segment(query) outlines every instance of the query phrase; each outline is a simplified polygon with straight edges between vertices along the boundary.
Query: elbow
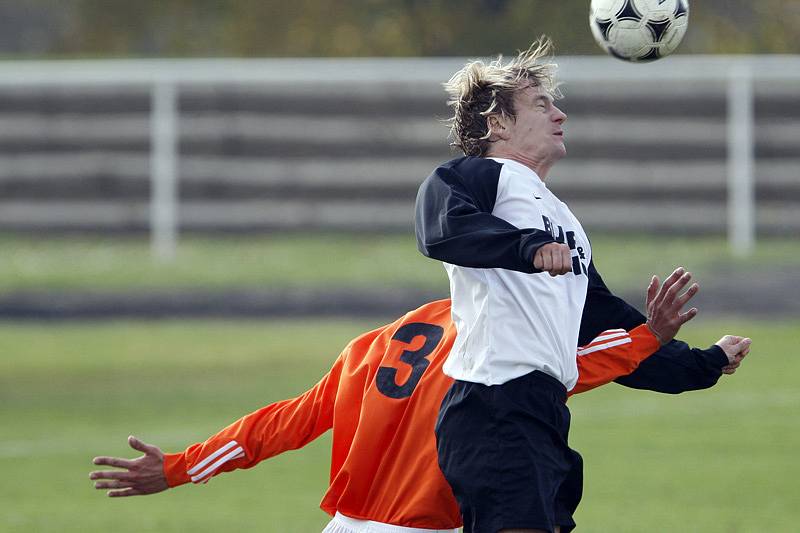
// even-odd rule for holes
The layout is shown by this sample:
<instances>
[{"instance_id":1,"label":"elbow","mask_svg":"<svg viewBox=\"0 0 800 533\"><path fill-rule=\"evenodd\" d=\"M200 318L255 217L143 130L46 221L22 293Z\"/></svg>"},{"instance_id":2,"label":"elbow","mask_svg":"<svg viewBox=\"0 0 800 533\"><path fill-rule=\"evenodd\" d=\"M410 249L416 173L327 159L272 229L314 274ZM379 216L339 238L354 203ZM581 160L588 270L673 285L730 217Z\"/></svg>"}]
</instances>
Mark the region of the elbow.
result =
<instances>
[{"instance_id":1,"label":"elbow","mask_svg":"<svg viewBox=\"0 0 800 533\"><path fill-rule=\"evenodd\" d=\"M416 229L416 241L419 252L426 257L434 259L440 259L437 255L437 242L432 236L430 232L425 232L419 225Z\"/></svg>"},{"instance_id":2,"label":"elbow","mask_svg":"<svg viewBox=\"0 0 800 533\"><path fill-rule=\"evenodd\" d=\"M431 244L425 240L424 235L421 235L419 231L416 234L416 242L418 251L423 255L427 257L431 257Z\"/></svg>"},{"instance_id":3,"label":"elbow","mask_svg":"<svg viewBox=\"0 0 800 533\"><path fill-rule=\"evenodd\" d=\"M431 257L431 245L427 242L418 234L416 240L417 244L417 248L420 253L426 257Z\"/></svg>"}]
</instances>

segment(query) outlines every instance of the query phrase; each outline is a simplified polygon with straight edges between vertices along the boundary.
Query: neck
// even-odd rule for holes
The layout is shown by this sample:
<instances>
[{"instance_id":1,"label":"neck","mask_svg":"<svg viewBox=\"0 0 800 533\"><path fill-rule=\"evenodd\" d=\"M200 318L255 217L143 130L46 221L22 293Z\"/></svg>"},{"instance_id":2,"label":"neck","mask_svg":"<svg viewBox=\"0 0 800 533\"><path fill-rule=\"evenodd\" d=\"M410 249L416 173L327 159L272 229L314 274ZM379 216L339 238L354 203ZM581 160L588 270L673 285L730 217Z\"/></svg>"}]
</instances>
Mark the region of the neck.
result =
<instances>
[{"instance_id":1,"label":"neck","mask_svg":"<svg viewBox=\"0 0 800 533\"><path fill-rule=\"evenodd\" d=\"M512 160L524 165L534 171L543 182L552 166L552 163L511 152L500 149L487 153L487 157L494 157Z\"/></svg>"}]
</instances>

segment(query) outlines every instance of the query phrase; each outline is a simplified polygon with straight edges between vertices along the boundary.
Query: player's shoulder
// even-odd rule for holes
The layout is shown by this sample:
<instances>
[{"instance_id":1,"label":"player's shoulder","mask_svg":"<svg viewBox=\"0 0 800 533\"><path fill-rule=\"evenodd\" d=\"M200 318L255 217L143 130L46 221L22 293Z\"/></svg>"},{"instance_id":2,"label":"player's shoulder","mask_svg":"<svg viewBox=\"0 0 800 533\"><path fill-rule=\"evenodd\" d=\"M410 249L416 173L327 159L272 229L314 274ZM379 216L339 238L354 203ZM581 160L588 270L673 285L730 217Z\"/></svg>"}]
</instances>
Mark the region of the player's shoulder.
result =
<instances>
[{"instance_id":1,"label":"player's shoulder","mask_svg":"<svg viewBox=\"0 0 800 533\"><path fill-rule=\"evenodd\" d=\"M451 299L443 299L427 303L406 313L396 320L365 333L350 341L345 350L345 358L349 364L357 365L376 358L380 359L388 345L400 330L407 330L409 325L421 323L433 327L442 332L449 334L450 329L454 328L451 318Z\"/></svg>"},{"instance_id":2,"label":"player's shoulder","mask_svg":"<svg viewBox=\"0 0 800 533\"><path fill-rule=\"evenodd\" d=\"M439 167L452 169L462 175L467 176L493 174L498 174L502 168L502 163L490 158L484 157L468 156L464 156L453 159L442 164Z\"/></svg>"},{"instance_id":3,"label":"player's shoulder","mask_svg":"<svg viewBox=\"0 0 800 533\"><path fill-rule=\"evenodd\" d=\"M417 322L423 322L444 327L450 326L451 320L451 299L443 299L427 303L407 313L394 324L398 327L408 323Z\"/></svg>"},{"instance_id":4,"label":"player's shoulder","mask_svg":"<svg viewBox=\"0 0 800 533\"><path fill-rule=\"evenodd\" d=\"M496 182L500 175L503 165L495 160L483 157L467 156L463 156L448 161L438 166L431 176L450 177L455 177L461 181L466 185L477 183Z\"/></svg>"},{"instance_id":5,"label":"player's shoulder","mask_svg":"<svg viewBox=\"0 0 800 533\"><path fill-rule=\"evenodd\" d=\"M483 211L491 212L496 200L499 181L503 165L496 161L487 158L467 156L454 159L439 165L421 186L418 200L422 199L423 206L429 203L437 205L441 199L451 199L451 190L457 190L473 199L476 205L480 206Z\"/></svg>"}]
</instances>

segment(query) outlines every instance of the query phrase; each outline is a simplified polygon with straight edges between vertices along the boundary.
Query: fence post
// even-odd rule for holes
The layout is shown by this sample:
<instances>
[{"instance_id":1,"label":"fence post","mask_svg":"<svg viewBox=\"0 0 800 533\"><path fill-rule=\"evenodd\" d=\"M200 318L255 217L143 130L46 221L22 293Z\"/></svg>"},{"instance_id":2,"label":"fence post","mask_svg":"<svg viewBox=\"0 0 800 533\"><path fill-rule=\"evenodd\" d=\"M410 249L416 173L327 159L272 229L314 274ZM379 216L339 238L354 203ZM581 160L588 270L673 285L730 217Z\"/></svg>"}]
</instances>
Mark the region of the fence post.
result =
<instances>
[{"instance_id":1,"label":"fence post","mask_svg":"<svg viewBox=\"0 0 800 533\"><path fill-rule=\"evenodd\" d=\"M755 234L754 163L755 156L754 135L754 98L752 70L744 64L737 64L730 70L728 81L727 101L728 109L728 141L727 152L728 198L727 208L729 245L733 254L740 257L750 255L754 249Z\"/></svg>"},{"instance_id":2,"label":"fence post","mask_svg":"<svg viewBox=\"0 0 800 533\"><path fill-rule=\"evenodd\" d=\"M152 85L150 126L151 130L150 162L151 184L150 215L151 252L155 260L169 260L174 257L177 243L177 118L176 85L174 81L164 81L158 80Z\"/></svg>"}]
</instances>

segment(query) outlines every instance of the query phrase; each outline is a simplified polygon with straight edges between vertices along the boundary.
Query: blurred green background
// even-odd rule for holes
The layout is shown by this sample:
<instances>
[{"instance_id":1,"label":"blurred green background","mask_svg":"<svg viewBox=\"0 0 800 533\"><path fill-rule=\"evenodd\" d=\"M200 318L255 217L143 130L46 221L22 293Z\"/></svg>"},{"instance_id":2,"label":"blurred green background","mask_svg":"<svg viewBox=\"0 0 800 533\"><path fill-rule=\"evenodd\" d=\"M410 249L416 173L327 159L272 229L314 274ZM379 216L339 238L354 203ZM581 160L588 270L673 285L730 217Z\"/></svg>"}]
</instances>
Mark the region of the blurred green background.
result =
<instances>
[{"instance_id":1,"label":"blurred green background","mask_svg":"<svg viewBox=\"0 0 800 533\"><path fill-rule=\"evenodd\" d=\"M23 2L3 2L0 6L0 26L6 33L5 53L31 56L90 57L118 57L141 56L173 57L394 56L455 56L512 53L543 32L557 37L560 54L600 54L586 29L589 0L469 0L345 0L330 2L323 0L301 0L290 2L251 0L144 0L132 3L121 0L27 0ZM686 53L800 53L797 30L800 25L800 4L794 0L710 0L691 2L692 29L681 50Z\"/></svg>"},{"instance_id":2,"label":"blurred green background","mask_svg":"<svg viewBox=\"0 0 800 533\"><path fill-rule=\"evenodd\" d=\"M223 238L193 235L183 237L173 260L166 262L153 261L147 239L94 236L34 237L6 234L0 236L4 257L0 265L0 295L22 290L128 290L202 287L211 290L263 287L297 287L323 289L333 286L349 287L359 290L380 290L386 288L418 288L446 294L448 287L447 277L440 263L426 258L417 252L413 235L393 234L361 235L348 233L315 235L293 233L288 235L234 236ZM733 256L724 237L705 235L692 237L619 233L592 234L594 261L607 284L615 291L642 293L652 274L667 276L676 266L683 266L693 272L700 283L722 276L745 280L763 276L767 273L794 272L800 267L800 246L795 239L762 237L758 240L755 251L747 257Z\"/></svg>"},{"instance_id":3,"label":"blurred green background","mask_svg":"<svg viewBox=\"0 0 800 533\"><path fill-rule=\"evenodd\" d=\"M388 290L413 291L432 297L447 295L447 278L440 264L421 257L410 233L279 231L182 234L173 261L154 261L142 230L38 231L0 232L0 389L0 532L113 530L142 532L249 530L283 533L320 531L328 519L317 507L327 485L329 437L256 467L152 497L112 500L92 488L88 475L95 454L131 455L124 442L129 433L176 452L258 407L301 393L316 382L350 338L396 317L390 315L202 320L153 318L91 321L32 320L14 311L15 301L36 294L57 311L64 295L205 292L224 294L258 288L322 292L334 288L379 298ZM705 347L727 333L753 337L753 351L740 370L712 390L671 397L610 386L573 399L572 444L586 460L586 490L577 518L580 531L793 532L800 519L795 452L800 449L798 371L800 241L778 214L766 220L779 230L759 236L753 255L735 258L720 231L618 232L589 230L596 264L611 289L639 305L648 278L682 265L693 271L701 285L700 315L679 337ZM483 56L514 53L543 32L556 36L559 55L600 54L587 28L588 1L506 0L460 1L378 0L348 1L99 0L30 0L0 3L0 52L6 60L164 57L384 57ZM55 201L133 199L146 207L149 94L124 90L118 95L58 87L40 92L12 88L3 93L0 150L7 173L0 175L0 199L24 212L29 199L42 200L44 221ZM631 208L667 200L684 205L686 184L696 185L690 211L716 201L715 228L724 226L725 87L664 86L657 96L631 88L637 121L652 107L660 118L690 95L699 99L663 121L643 122L646 131L672 125L672 155L664 157L655 146L653 158L684 180L676 184L648 172L650 160L631 165L610 193L605 182L568 184L587 201L625 189L629 176L652 179L655 193L643 179ZM681 54L800 53L800 2L793 0L712 0L692 3L692 25L680 50ZM759 200L779 202L796 221L798 112L795 86L764 83L758 100L762 133L770 126L787 127L772 134ZM190 113L206 113L197 100L225 113L195 117L187 129L217 121L222 130L247 121L237 114L249 105L264 115L260 128L281 115L282 92L274 103L236 87L220 97L212 86L186 96ZM234 145L246 136L232 127L229 137L211 131L196 152L194 195L251 197L250 174L226 192L212 172L196 171L209 161L252 155ZM572 171L572 178L594 169L591 159L619 143L602 123L595 122L596 101L590 99L571 116L586 127L584 140L601 141ZM718 167L694 166L681 176L682 152L707 138ZM583 93L609 99L609 115L624 114L629 98L612 87L604 94L587 85ZM54 170L81 168L83 152L90 152L100 170L60 178ZM396 184L397 191L377 188L377 205L409 192ZM411 148L431 159L446 151L443 128L440 146ZM348 111L333 95L328 127ZM256 194L286 199L281 183ZM74 128L87 123L82 144L72 145ZM40 168L16 175L25 156ZM424 104L413 111L431 122L437 118ZM258 144L250 149L268 161L272 153ZM385 120L407 119L403 107ZM273 150L277 141L266 136L257 138ZM398 85L386 102L409 89ZM327 198L314 181L308 190ZM443 94L429 98L443 109ZM702 180L709 167L714 179Z\"/></svg>"}]
</instances>

